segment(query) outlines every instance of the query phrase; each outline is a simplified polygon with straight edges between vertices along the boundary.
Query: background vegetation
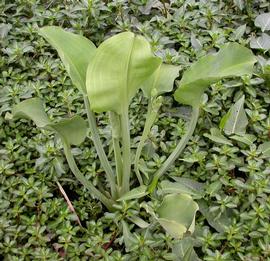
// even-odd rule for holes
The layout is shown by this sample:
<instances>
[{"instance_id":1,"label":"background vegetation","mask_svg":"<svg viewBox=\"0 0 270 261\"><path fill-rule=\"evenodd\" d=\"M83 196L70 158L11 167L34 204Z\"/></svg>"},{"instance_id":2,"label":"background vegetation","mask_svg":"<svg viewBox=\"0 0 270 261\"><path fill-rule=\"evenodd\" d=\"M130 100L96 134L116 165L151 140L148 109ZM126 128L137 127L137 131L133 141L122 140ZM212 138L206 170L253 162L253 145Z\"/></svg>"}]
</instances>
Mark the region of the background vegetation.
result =
<instances>
[{"instance_id":1,"label":"background vegetation","mask_svg":"<svg viewBox=\"0 0 270 261\"><path fill-rule=\"evenodd\" d=\"M230 41L235 41L249 47L250 39L261 34L261 30L253 25L256 15L270 11L269 0L186 1L182 0L161 1L155 0L74 1L2 0L0 4L0 27L1 49L0 66L1 70L0 85L0 185L0 258L7 260L172 260L173 241L159 226L146 233L134 226L133 231L134 240L128 252L125 248L117 226L122 214L108 215L99 203L75 180L66 163L58 139L52 140L49 132L37 130L30 121L10 121L12 105L27 98L40 97L45 101L47 112L53 118L72 114L78 110L82 116L86 116L82 106L82 97L72 85L56 53L37 33L37 28L46 25L58 25L84 35L89 38L97 45L110 35L127 30L137 32L147 37L156 53L166 62L179 65L183 69L188 67L192 61ZM251 79L246 78L235 81L220 82L212 86L205 96L202 106L203 112L195 133L183 156L170 171L170 175L186 177L206 183L207 212L212 216L208 221L198 213L196 235L199 240L196 251L202 260L236 260L255 261L270 260L270 196L270 159L260 152L259 145L269 140L270 120L269 109L270 105L269 82L258 66L258 74ZM152 130L144 155L149 161L144 167L151 171L161 164L185 130L186 107L178 108L169 94L165 100L158 120ZM241 138L227 137L230 144L225 144L210 133L210 128L218 126L222 117L244 93L245 97L244 107L249 121L246 134ZM103 177L92 142L89 137L84 145L73 151L82 171L97 184ZM131 133L135 139L142 131L145 111L142 105L147 102L138 94L131 106ZM107 116L98 119L104 143L110 146L110 129L106 128ZM78 223L76 216L69 208L57 185L57 181L61 184L72 202L82 224ZM269 60L269 52L257 49L256 54ZM136 211L126 206L126 215L136 215Z\"/></svg>"}]
</instances>

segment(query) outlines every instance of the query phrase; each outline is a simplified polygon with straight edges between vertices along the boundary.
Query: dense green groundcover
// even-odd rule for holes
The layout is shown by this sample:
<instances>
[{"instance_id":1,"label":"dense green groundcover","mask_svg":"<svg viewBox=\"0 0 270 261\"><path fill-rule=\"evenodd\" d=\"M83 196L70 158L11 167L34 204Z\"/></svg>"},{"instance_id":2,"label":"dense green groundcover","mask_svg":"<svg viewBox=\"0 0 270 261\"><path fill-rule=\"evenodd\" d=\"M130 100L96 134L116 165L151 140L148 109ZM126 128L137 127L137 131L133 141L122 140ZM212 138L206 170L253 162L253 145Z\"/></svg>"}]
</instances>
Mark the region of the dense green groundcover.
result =
<instances>
[{"instance_id":1,"label":"dense green groundcover","mask_svg":"<svg viewBox=\"0 0 270 261\"><path fill-rule=\"evenodd\" d=\"M85 35L98 45L107 37L119 32L129 30L143 34L150 42L154 50L166 62L178 65L183 69L188 67L192 61L230 41L235 41L249 47L251 36L262 34L253 24L258 13L270 12L269 0L186 1L182 0L160 1L156 0L119 0L111 1L87 0L75 1L2 0L0 4L0 31L1 49L0 66L1 70L0 85L0 185L0 258L6 260L172 260L173 239L157 226L146 231L132 226L133 238L130 249L125 249L118 225L124 212L109 214L72 175L68 168L58 139L51 139L51 132L38 130L31 122L23 120L15 122L11 120L11 109L14 104L31 97L40 97L45 101L47 113L55 119L65 116L71 116L78 110L81 116L86 117L81 96L72 85L56 53L37 33L37 28L46 25L57 25ZM183 155L169 171L167 175L191 178L206 184L207 212L213 217L207 221L199 212L196 219L197 254L203 260L243 260L257 261L270 260L270 176L269 158L262 154L258 148L260 144L269 141L270 119L269 111L270 103L269 83L260 79L261 68L257 66L257 73L252 79L246 78L216 83L205 94L201 107L202 111L198 126ZM188 109L176 105L169 94L165 100L158 120L153 127L143 156L148 160L144 167L150 172L155 170L172 150L180 136L184 133ZM243 139L227 137L226 143L210 134L210 128L218 128L222 117L244 93L245 97L244 106L249 123ZM92 142L89 137L82 147L72 150L83 173L96 184L102 182L103 176ZM135 142L143 127L145 111L146 100L139 93L131 104L131 132ZM107 115L101 115L98 122L103 141L110 156L111 150L110 130L107 126ZM57 182L61 184L72 203L81 222L81 226L60 192ZM125 216L138 214L138 201L133 201L123 207ZM256 50L255 54L269 59L269 52Z\"/></svg>"}]
</instances>

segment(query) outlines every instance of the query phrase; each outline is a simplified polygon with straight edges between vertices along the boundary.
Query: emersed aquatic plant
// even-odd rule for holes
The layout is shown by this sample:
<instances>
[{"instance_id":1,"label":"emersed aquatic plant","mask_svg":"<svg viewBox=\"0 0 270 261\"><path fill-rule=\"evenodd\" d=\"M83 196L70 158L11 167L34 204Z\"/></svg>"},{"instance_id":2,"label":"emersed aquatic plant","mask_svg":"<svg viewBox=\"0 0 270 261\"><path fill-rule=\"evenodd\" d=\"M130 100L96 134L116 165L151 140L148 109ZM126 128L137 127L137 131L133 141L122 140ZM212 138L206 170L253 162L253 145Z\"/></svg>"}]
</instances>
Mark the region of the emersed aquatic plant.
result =
<instances>
[{"instance_id":1,"label":"emersed aquatic plant","mask_svg":"<svg viewBox=\"0 0 270 261\"><path fill-rule=\"evenodd\" d=\"M166 92L172 92L174 81L178 76L180 67L172 65L164 64L160 58L154 55L148 42L143 37L130 32L120 33L104 41L98 48L87 38L67 32L58 27L50 26L39 29L40 33L57 51L73 83L80 91L83 97L88 120L88 125L81 116L76 116L55 122L50 120L44 110L42 102L39 98L28 99L14 106L13 112L14 118L23 117L32 119L38 127L53 131L60 136L68 164L75 177L90 191L92 195L103 203L111 213L115 211L117 202L130 200L143 197L154 192L160 179L179 156L185 147L193 133L199 117L201 97L208 86L224 78L251 74L256 60L250 50L236 43L229 43L220 48L219 53L206 55L193 64L183 75L173 96L177 102L192 107L192 113L187 130L171 154L154 175L148 178L140 176L139 161L143 147L162 103L162 94ZM166 194L156 214L149 211L167 232L176 238L182 238L187 232L193 233L195 224L195 215L199 205L192 198L195 192L196 198L201 198L201 186L189 180L180 179L175 182L163 182L160 188ZM87 128L90 129L92 139L102 167L105 171L110 193L98 190L80 171L71 152L71 145L78 145L83 142L87 134ZM144 129L135 156L133 165L131 157L129 118L128 114L130 102L140 88L148 99L148 109ZM110 162L104 150L99 134L96 122L95 113L109 112L115 162ZM139 181L139 187L131 187L131 176L133 169ZM124 221L122 221L123 232L127 230Z\"/></svg>"}]
</instances>

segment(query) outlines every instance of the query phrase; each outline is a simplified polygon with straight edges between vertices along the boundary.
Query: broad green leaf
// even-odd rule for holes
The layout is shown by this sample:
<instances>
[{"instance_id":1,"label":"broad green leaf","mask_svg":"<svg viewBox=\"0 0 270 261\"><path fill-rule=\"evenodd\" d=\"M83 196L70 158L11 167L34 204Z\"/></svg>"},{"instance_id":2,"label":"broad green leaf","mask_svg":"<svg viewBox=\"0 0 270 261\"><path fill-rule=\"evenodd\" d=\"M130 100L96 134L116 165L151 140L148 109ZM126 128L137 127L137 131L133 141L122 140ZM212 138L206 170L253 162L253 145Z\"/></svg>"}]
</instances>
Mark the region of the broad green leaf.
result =
<instances>
[{"instance_id":1,"label":"broad green leaf","mask_svg":"<svg viewBox=\"0 0 270 261\"><path fill-rule=\"evenodd\" d=\"M232 144L226 137L222 135L220 130L216 128L211 128L210 131L211 134L204 134L204 136L217 143L228 145L232 146Z\"/></svg>"},{"instance_id":2,"label":"broad green leaf","mask_svg":"<svg viewBox=\"0 0 270 261\"><path fill-rule=\"evenodd\" d=\"M131 99L135 94L145 80L158 68L161 63L161 59L154 56L151 50L150 45L143 37L134 34L130 32L126 32L115 35L103 42L98 48L93 60L88 67L86 80L87 90L92 110L96 112L113 111L120 114L127 108Z\"/></svg>"},{"instance_id":3,"label":"broad green leaf","mask_svg":"<svg viewBox=\"0 0 270 261\"><path fill-rule=\"evenodd\" d=\"M190 196L186 194L171 194L165 196L161 205L158 209L157 212L159 216L158 220L162 227L172 236L176 238L182 238L184 234L188 231L192 233L194 232L194 227L195 217L196 213L199 208L196 202L192 200Z\"/></svg>"},{"instance_id":4,"label":"broad green leaf","mask_svg":"<svg viewBox=\"0 0 270 261\"><path fill-rule=\"evenodd\" d=\"M148 194L147 190L147 186L143 185L141 186L140 186L131 190L118 199L117 201L129 200L134 199L140 198Z\"/></svg>"},{"instance_id":5,"label":"broad green leaf","mask_svg":"<svg viewBox=\"0 0 270 261\"><path fill-rule=\"evenodd\" d=\"M86 73L89 62L93 59L96 49L95 45L89 40L83 36L74 34L66 31L59 27L55 26L47 26L40 29L39 32L57 51L68 73L71 78L73 83L81 92L86 93L86 85L85 87L86 79Z\"/></svg>"},{"instance_id":6,"label":"broad green leaf","mask_svg":"<svg viewBox=\"0 0 270 261\"><path fill-rule=\"evenodd\" d=\"M256 49L269 50L270 48L270 36L268 34L264 33L261 36L256 38L257 37L252 37L250 43L250 47L254 49Z\"/></svg>"},{"instance_id":7,"label":"broad green leaf","mask_svg":"<svg viewBox=\"0 0 270 261\"><path fill-rule=\"evenodd\" d=\"M157 96L163 93L172 91L174 82L174 80L178 77L180 68L179 66L170 65L166 64L161 64L155 72L144 82L143 83L141 87L144 92L144 93L148 98Z\"/></svg>"},{"instance_id":8,"label":"broad green leaf","mask_svg":"<svg viewBox=\"0 0 270 261\"><path fill-rule=\"evenodd\" d=\"M70 144L77 145L81 144L84 140L87 135L87 124L85 120L84 120L79 116L75 116L67 119L63 119L58 122L53 124L49 124L49 126L55 130L62 137Z\"/></svg>"},{"instance_id":9,"label":"broad green leaf","mask_svg":"<svg viewBox=\"0 0 270 261\"><path fill-rule=\"evenodd\" d=\"M75 116L71 118L61 120L56 123L52 122L48 117L44 109L43 104L41 99L37 98L33 98L24 101L14 106L13 111L13 116L16 120L16 118L27 118L33 120L36 125L41 128L52 130L61 136L67 144L77 145L84 141L87 134L87 125L85 121L79 116Z\"/></svg>"},{"instance_id":10,"label":"broad green leaf","mask_svg":"<svg viewBox=\"0 0 270 261\"><path fill-rule=\"evenodd\" d=\"M195 198L199 198L203 197L204 191L204 184L185 178L178 177L174 178L176 181L177 182L172 182L165 180L160 183L161 192L164 194L168 194L177 193L181 194L181 193L190 195L194 197Z\"/></svg>"},{"instance_id":11,"label":"broad green leaf","mask_svg":"<svg viewBox=\"0 0 270 261\"><path fill-rule=\"evenodd\" d=\"M47 126L47 125L51 123L44 109L43 103L41 99L37 98L31 98L33 99L28 99L14 106L12 112L14 118L25 118L33 120L34 122L37 126L42 128Z\"/></svg>"},{"instance_id":12,"label":"broad green leaf","mask_svg":"<svg viewBox=\"0 0 270 261\"><path fill-rule=\"evenodd\" d=\"M246 131L246 126L248 125L248 121L244 108L244 104L245 98L243 95L230 109L226 116L225 114L226 121L224 124L224 129L223 127L224 132L228 135L235 134L244 134Z\"/></svg>"},{"instance_id":13,"label":"broad green leaf","mask_svg":"<svg viewBox=\"0 0 270 261\"><path fill-rule=\"evenodd\" d=\"M214 54L210 54L200 59L189 68L184 74L174 95L175 99L179 102L187 105L196 106L200 103L201 97L207 87L223 78L237 76L242 76L248 74L252 74L253 66L256 61L255 57L250 50L236 43L230 43L225 45L220 49L218 53Z\"/></svg>"},{"instance_id":14,"label":"broad green leaf","mask_svg":"<svg viewBox=\"0 0 270 261\"><path fill-rule=\"evenodd\" d=\"M261 28L262 32L270 30L270 13L265 13L258 15L255 20L255 26Z\"/></svg>"},{"instance_id":15,"label":"broad green leaf","mask_svg":"<svg viewBox=\"0 0 270 261\"><path fill-rule=\"evenodd\" d=\"M270 157L270 142L264 142L263 144L259 145L258 150L262 153L263 157Z\"/></svg>"}]
</instances>

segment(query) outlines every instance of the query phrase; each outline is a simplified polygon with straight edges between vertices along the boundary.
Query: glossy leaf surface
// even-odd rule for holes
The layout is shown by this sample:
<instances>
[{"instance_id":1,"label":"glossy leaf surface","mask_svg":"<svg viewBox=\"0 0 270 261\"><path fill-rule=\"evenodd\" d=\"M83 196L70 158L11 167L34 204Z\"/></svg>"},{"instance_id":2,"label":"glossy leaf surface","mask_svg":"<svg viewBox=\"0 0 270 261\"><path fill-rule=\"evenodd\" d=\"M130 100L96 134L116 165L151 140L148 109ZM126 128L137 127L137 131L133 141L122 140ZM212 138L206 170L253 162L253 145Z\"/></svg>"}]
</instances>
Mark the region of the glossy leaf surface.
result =
<instances>
[{"instance_id":1,"label":"glossy leaf surface","mask_svg":"<svg viewBox=\"0 0 270 261\"><path fill-rule=\"evenodd\" d=\"M55 26L47 26L40 29L39 32L57 51L66 69L74 84L78 89L84 93L86 93L86 88L85 84L86 80L86 73L89 62L91 61L95 53L96 49L95 45L89 40L83 36L74 34L66 31L59 27Z\"/></svg>"},{"instance_id":2,"label":"glossy leaf surface","mask_svg":"<svg viewBox=\"0 0 270 261\"><path fill-rule=\"evenodd\" d=\"M158 220L162 227L172 236L176 238L182 238L184 234L188 231L193 232L194 230L195 214L199 208L196 202L192 200L190 196L186 194L171 194L165 196L162 203L157 212L159 216Z\"/></svg>"},{"instance_id":3,"label":"glossy leaf surface","mask_svg":"<svg viewBox=\"0 0 270 261\"><path fill-rule=\"evenodd\" d=\"M236 43L230 43L225 45L220 49L218 53L214 54L210 54L200 59L189 68L184 74L180 82L179 86L174 95L175 99L180 103L193 106L197 106L200 102L201 97L207 87L214 83L223 78L236 76L240 76L252 73L253 66L256 61L255 57L250 50Z\"/></svg>"},{"instance_id":4,"label":"glossy leaf surface","mask_svg":"<svg viewBox=\"0 0 270 261\"><path fill-rule=\"evenodd\" d=\"M125 32L116 35L103 42L98 48L92 63L88 66L86 84L89 98L92 110L96 112L113 111L121 115L123 108L127 108L129 102L144 81L156 70L161 63L161 59L154 56L152 53L149 43L141 36L136 35L130 32Z\"/></svg>"}]
</instances>

